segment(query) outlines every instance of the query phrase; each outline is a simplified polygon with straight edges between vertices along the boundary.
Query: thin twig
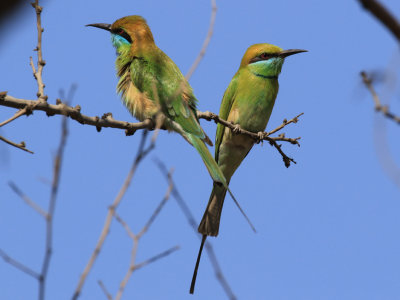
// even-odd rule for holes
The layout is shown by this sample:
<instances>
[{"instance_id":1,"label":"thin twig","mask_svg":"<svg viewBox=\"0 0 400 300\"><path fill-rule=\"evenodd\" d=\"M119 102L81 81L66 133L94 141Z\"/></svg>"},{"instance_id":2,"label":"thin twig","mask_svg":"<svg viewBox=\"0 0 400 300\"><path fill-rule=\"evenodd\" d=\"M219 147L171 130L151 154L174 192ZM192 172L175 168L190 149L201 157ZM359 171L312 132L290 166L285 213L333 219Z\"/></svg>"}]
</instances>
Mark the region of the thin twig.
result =
<instances>
[{"instance_id":1,"label":"thin twig","mask_svg":"<svg viewBox=\"0 0 400 300\"><path fill-rule=\"evenodd\" d=\"M374 0L358 0L365 9L370 11L385 27L391 31L391 32L400 43L400 24L398 20L393 16L391 12L378 1Z\"/></svg>"},{"instance_id":2,"label":"thin twig","mask_svg":"<svg viewBox=\"0 0 400 300\"><path fill-rule=\"evenodd\" d=\"M149 219L144 226L137 235L137 237L138 239L146 233L166 203L169 200L172 189L173 189L172 176L173 169L171 169L168 174L168 176L170 179L169 185L166 193L162 200L157 207Z\"/></svg>"},{"instance_id":3,"label":"thin twig","mask_svg":"<svg viewBox=\"0 0 400 300\"><path fill-rule=\"evenodd\" d=\"M288 121L285 118L282 123L282 124L273 130L265 134L268 136L275 133L279 131L289 124L293 123L297 123L298 122L298 118L304 114L305 113L300 113L300 114Z\"/></svg>"},{"instance_id":4,"label":"thin twig","mask_svg":"<svg viewBox=\"0 0 400 300\"><path fill-rule=\"evenodd\" d=\"M18 188L14 182L11 181L8 183L10 187L26 204L32 208L42 216L46 219L48 215L46 211L45 211L37 204L32 200Z\"/></svg>"},{"instance_id":5,"label":"thin twig","mask_svg":"<svg viewBox=\"0 0 400 300\"><path fill-rule=\"evenodd\" d=\"M27 150L25 142L23 141L18 144L11 141L7 139L2 136L0 136L0 140L10 145L20 149L29 153L33 154L35 153L28 149Z\"/></svg>"},{"instance_id":6,"label":"thin twig","mask_svg":"<svg viewBox=\"0 0 400 300\"><path fill-rule=\"evenodd\" d=\"M138 151L134 159L133 163L129 172L118 194L109 208L103 228L98 241L94 250L80 278L72 299L78 299L84 284L88 275L92 268L94 263L98 256L106 238L109 232L110 227L115 211L120 203L128 188L131 182L136 170L138 166L142 160L155 146L155 142L152 141L149 146L145 149L145 145L147 138L148 132L146 129L143 133L138 149Z\"/></svg>"},{"instance_id":7,"label":"thin twig","mask_svg":"<svg viewBox=\"0 0 400 300\"><path fill-rule=\"evenodd\" d=\"M108 300L112 300L112 296L108 291L104 284L101 280L99 280L97 281L100 287L104 293Z\"/></svg>"},{"instance_id":8,"label":"thin twig","mask_svg":"<svg viewBox=\"0 0 400 300\"><path fill-rule=\"evenodd\" d=\"M21 109L14 114L13 116L6 120L1 123L0 122L0 127L1 127L13 121L21 116L26 114L29 115L32 111L31 107L32 106L28 105ZM35 103L34 107L36 105Z\"/></svg>"},{"instance_id":9,"label":"thin twig","mask_svg":"<svg viewBox=\"0 0 400 300\"><path fill-rule=\"evenodd\" d=\"M33 8L35 9L37 22L37 27L38 37L37 46L34 51L37 51L37 71L35 68L33 62L32 57L30 58L30 62L33 72L35 78L37 82L38 88L37 96L39 101L46 101L47 97L44 93L44 88L45 86L43 82L42 75L43 68L46 63L43 59L42 46L42 34L44 30L41 25L41 13L44 7L39 6L39 0L35 0L35 2L31 3Z\"/></svg>"},{"instance_id":10,"label":"thin twig","mask_svg":"<svg viewBox=\"0 0 400 300\"><path fill-rule=\"evenodd\" d=\"M167 250L152 257L146 260L141 263L135 265L134 267L134 271L139 269L158 260L167 256L176 251L180 249L181 248L177 245Z\"/></svg>"},{"instance_id":11,"label":"thin twig","mask_svg":"<svg viewBox=\"0 0 400 300\"><path fill-rule=\"evenodd\" d=\"M23 272L39 280L40 276L40 274L39 274L28 267L9 256L1 249L0 250L0 257L2 257L5 262L13 266Z\"/></svg>"},{"instance_id":12,"label":"thin twig","mask_svg":"<svg viewBox=\"0 0 400 300\"><path fill-rule=\"evenodd\" d=\"M271 145L275 147L281 155L283 160L286 167L289 167L291 162L296 163L293 159L289 157L282 151L281 146L277 143L277 139L279 141L291 142L289 143L294 144L300 145L298 141L300 137L292 139L288 139L281 135L280 137L276 138L268 136L273 133L263 132L254 133L241 128L239 124L234 124L221 118L217 115L211 112L208 111L204 112L198 112L198 117L203 118L207 120L212 120L225 126L231 129L234 134L244 134L251 137L258 143L264 140L268 141ZM284 120L283 124L274 129L273 132L277 132L287 125L291 123L297 123L298 119L303 113L301 113L289 121Z\"/></svg>"},{"instance_id":13,"label":"thin twig","mask_svg":"<svg viewBox=\"0 0 400 300\"><path fill-rule=\"evenodd\" d=\"M167 190L162 200L157 207L153 213L138 234L133 234L126 222L124 222L119 216L119 220L128 233L131 232L130 236L132 237L133 243L131 253L130 264L128 269L123 279L120 284L119 288L115 297L115 300L121 299L123 293L128 282L134 271L138 268L136 264L136 258L139 241L142 236L146 233L166 203L169 199L173 188L172 177L172 169L168 173L169 181L169 185ZM139 268L145 265L155 261L160 258L166 256L176 250L170 249L166 251L142 263L142 264Z\"/></svg>"},{"instance_id":14,"label":"thin twig","mask_svg":"<svg viewBox=\"0 0 400 300\"><path fill-rule=\"evenodd\" d=\"M53 241L53 223L58 189L60 180L61 170L63 159L68 133L68 119L64 117L62 121L62 131L60 143L57 152L56 156L54 160L53 171L53 177L49 203L46 221L46 239L45 244L46 250L45 255L42 266L41 275L39 281L39 299L42 300L45 298L45 287L49 266L52 253Z\"/></svg>"},{"instance_id":15,"label":"thin twig","mask_svg":"<svg viewBox=\"0 0 400 300\"><path fill-rule=\"evenodd\" d=\"M123 227L126 231L128 235L131 239L135 239L137 238L136 236L125 221L116 213L118 212L114 212L114 216L116 219Z\"/></svg>"},{"instance_id":16,"label":"thin twig","mask_svg":"<svg viewBox=\"0 0 400 300\"><path fill-rule=\"evenodd\" d=\"M188 72L185 76L186 80L189 81L194 72L197 68L200 62L204 56L205 54L210 41L213 33L216 16L217 10L216 2L215 0L211 0L211 8L212 6L210 21L208 30L207 35L204 41L201 49L198 55L190 68Z\"/></svg>"},{"instance_id":17,"label":"thin twig","mask_svg":"<svg viewBox=\"0 0 400 300\"><path fill-rule=\"evenodd\" d=\"M380 99L375 90L372 84L372 81L368 76L366 72L362 71L360 74L362 78L364 83L369 90L372 96L375 106L375 110L382 113L385 117L394 121L398 124L400 124L400 117L396 115L389 111L389 107L386 105L382 105Z\"/></svg>"},{"instance_id":18,"label":"thin twig","mask_svg":"<svg viewBox=\"0 0 400 300\"><path fill-rule=\"evenodd\" d=\"M186 218L189 224L192 228L197 236L202 239L197 230L197 223L194 217L186 203L183 198L178 191L177 186L172 179L168 178L168 171L166 167L162 161L158 159L155 159L155 162L161 172L165 177L168 181L172 180L173 187L172 191L172 195ZM210 258L213 269L216 277L226 294L230 300L235 300L236 297L233 292L223 274L221 267L220 267L213 249L211 242L207 240L205 246L207 253Z\"/></svg>"}]
</instances>

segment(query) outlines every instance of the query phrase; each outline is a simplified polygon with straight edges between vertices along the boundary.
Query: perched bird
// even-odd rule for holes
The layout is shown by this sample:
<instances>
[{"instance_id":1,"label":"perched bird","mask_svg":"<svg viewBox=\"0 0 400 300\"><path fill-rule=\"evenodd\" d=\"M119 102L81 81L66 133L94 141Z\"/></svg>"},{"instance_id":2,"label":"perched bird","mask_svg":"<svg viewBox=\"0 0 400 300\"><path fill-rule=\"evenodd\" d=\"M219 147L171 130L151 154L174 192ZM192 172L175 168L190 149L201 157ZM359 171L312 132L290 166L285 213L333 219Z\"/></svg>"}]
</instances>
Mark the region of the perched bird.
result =
<instances>
[{"instance_id":1,"label":"perched bird","mask_svg":"<svg viewBox=\"0 0 400 300\"><path fill-rule=\"evenodd\" d=\"M162 127L177 132L183 136L189 143L195 147L203 160L214 182L221 184L227 188L227 183L223 174L205 144L206 143L212 146L212 143L201 127L196 115L196 108L197 100L194 95L191 87L174 62L161 50L156 45L151 31L145 20L140 16L128 16L117 20L112 24L97 23L87 25L110 31L112 38L112 42L117 51L116 68L119 79L117 90L121 95L125 105L128 109L138 120L142 121L148 118L154 119L158 116L162 116Z\"/></svg>"},{"instance_id":2,"label":"perched bird","mask_svg":"<svg viewBox=\"0 0 400 300\"><path fill-rule=\"evenodd\" d=\"M278 79L284 61L287 56L307 51L298 49L284 50L274 45L266 44L256 44L249 47L243 57L239 69L234 76L223 96L219 114L221 118L238 125L243 129L256 133L265 130L272 111L279 88ZM215 159L222 171L228 183L234 173L255 143L254 139L246 135L233 133L231 129L218 124L216 133L215 152ZM206 209L198 229L203 236L191 286L191 294L194 290L194 284L203 245L207 236L218 236L220 220L225 196L227 191L225 186L214 184Z\"/></svg>"}]
</instances>

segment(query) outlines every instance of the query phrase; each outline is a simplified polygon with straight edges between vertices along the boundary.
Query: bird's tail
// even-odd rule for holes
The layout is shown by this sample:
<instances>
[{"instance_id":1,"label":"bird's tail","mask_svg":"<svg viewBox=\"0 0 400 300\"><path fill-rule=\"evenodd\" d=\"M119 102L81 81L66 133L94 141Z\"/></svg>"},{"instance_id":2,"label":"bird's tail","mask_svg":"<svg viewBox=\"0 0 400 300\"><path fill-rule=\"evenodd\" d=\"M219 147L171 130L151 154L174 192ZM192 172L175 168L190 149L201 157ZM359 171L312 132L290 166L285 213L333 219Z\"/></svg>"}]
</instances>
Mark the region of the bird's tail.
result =
<instances>
[{"instance_id":1,"label":"bird's tail","mask_svg":"<svg viewBox=\"0 0 400 300\"><path fill-rule=\"evenodd\" d=\"M193 145L200 155L210 174L214 182L214 187L219 185L225 190L224 195L228 192L239 209L247 221L254 232L257 232L249 219L228 187L228 183L223 173L211 154L208 149L204 142L196 136L191 134L186 134L184 137ZM219 224L219 220L221 213L223 201L224 197L223 196L222 202L215 205L215 209L213 211L218 219L214 219L218 222L215 223ZM218 235L218 225L216 227L216 234L211 234L204 233L200 231L201 233L209 235ZM210 200L207 208L210 206ZM206 212L207 215L208 208Z\"/></svg>"},{"instance_id":2,"label":"bird's tail","mask_svg":"<svg viewBox=\"0 0 400 300\"><path fill-rule=\"evenodd\" d=\"M211 193L207 207L205 211L202 219L198 228L198 230L202 235L216 236L218 235L221 215L223 205L227 190L224 186L214 183L212 192Z\"/></svg>"},{"instance_id":3,"label":"bird's tail","mask_svg":"<svg viewBox=\"0 0 400 300\"><path fill-rule=\"evenodd\" d=\"M227 190L237 206L253 230L254 231L256 230L244 212L228 187L228 183L223 173L211 154L203 141L199 138L191 134L185 134L184 136L196 149L202 158L211 176L214 181L213 190L204 215L198 229L201 234L202 232L202 239L193 275L190 289L190 293L193 294L202 251L208 235L216 236L218 233L221 214L223 203Z\"/></svg>"}]
</instances>

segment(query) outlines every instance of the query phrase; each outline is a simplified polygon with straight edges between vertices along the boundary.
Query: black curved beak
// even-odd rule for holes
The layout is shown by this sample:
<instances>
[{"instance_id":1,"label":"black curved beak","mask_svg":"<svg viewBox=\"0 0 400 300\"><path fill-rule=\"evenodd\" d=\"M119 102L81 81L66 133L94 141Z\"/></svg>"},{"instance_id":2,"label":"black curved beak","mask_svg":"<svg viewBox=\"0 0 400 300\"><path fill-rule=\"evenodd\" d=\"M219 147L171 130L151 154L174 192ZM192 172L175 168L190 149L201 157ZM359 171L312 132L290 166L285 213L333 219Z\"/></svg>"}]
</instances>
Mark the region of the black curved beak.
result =
<instances>
[{"instance_id":1,"label":"black curved beak","mask_svg":"<svg viewBox=\"0 0 400 300\"><path fill-rule=\"evenodd\" d=\"M93 24L87 24L86 26L96 27L104 30L111 31L111 24L103 23L97 23Z\"/></svg>"},{"instance_id":2,"label":"black curved beak","mask_svg":"<svg viewBox=\"0 0 400 300\"><path fill-rule=\"evenodd\" d=\"M280 52L279 56L284 58L288 56L304 52L308 52L307 50L297 49L287 49L289 50L284 50L281 52Z\"/></svg>"}]
</instances>

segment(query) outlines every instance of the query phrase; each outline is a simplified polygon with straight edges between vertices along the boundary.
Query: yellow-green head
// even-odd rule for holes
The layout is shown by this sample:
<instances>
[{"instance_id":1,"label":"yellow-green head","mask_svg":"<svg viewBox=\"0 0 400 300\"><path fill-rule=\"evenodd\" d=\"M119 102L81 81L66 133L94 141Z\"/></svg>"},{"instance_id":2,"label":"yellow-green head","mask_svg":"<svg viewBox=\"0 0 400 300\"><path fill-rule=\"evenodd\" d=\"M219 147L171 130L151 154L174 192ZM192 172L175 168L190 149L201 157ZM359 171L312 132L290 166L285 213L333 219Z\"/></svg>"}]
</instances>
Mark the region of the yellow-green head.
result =
<instances>
[{"instance_id":1,"label":"yellow-green head","mask_svg":"<svg viewBox=\"0 0 400 300\"><path fill-rule=\"evenodd\" d=\"M240 69L244 68L248 68L254 75L267 78L277 78L281 71L282 66L286 57L295 54L303 52L307 52L306 50L294 49L284 50L277 46L270 44L265 43L261 44L255 44L249 47L243 57L241 62Z\"/></svg>"}]
</instances>

